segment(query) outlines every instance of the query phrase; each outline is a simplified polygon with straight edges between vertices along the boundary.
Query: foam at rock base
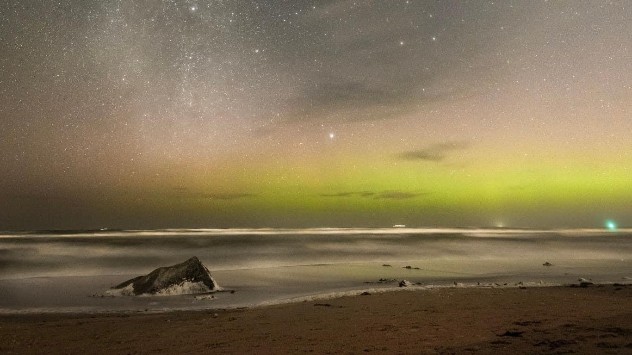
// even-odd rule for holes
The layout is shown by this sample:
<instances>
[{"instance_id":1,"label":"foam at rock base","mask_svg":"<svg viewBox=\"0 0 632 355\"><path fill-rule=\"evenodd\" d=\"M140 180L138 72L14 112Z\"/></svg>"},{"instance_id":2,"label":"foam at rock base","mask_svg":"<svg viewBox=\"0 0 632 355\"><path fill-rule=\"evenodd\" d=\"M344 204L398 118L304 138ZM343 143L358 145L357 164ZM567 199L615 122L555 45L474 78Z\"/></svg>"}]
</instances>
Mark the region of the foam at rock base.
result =
<instances>
[{"instance_id":1,"label":"foam at rock base","mask_svg":"<svg viewBox=\"0 0 632 355\"><path fill-rule=\"evenodd\" d=\"M154 295L161 296L172 296L177 295L196 294L212 292L213 290L209 288L202 282L195 282L185 281L176 285L172 285L159 291Z\"/></svg>"},{"instance_id":2,"label":"foam at rock base","mask_svg":"<svg viewBox=\"0 0 632 355\"><path fill-rule=\"evenodd\" d=\"M178 295L201 294L214 292L220 289L219 287L213 291L202 282L197 282L185 281L176 285L172 285L154 294L145 293L140 296L174 296ZM132 284L120 289L110 289L105 292L105 295L110 296L135 296L133 284Z\"/></svg>"}]
</instances>

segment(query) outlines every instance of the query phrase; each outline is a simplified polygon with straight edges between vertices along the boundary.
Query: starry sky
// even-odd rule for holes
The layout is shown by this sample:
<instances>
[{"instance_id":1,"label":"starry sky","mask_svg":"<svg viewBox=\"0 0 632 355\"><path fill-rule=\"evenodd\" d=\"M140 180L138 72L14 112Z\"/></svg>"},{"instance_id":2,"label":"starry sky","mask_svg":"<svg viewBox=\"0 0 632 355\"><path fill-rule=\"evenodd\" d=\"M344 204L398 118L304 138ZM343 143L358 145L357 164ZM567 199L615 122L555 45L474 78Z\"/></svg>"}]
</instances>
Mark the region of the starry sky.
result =
<instances>
[{"instance_id":1,"label":"starry sky","mask_svg":"<svg viewBox=\"0 0 632 355\"><path fill-rule=\"evenodd\" d=\"M211 0L58 0L4 0L0 5L0 229L220 227L323 227L384 226L603 227L608 219L624 226L632 223L632 6L625 1L527 1Z\"/></svg>"}]
</instances>

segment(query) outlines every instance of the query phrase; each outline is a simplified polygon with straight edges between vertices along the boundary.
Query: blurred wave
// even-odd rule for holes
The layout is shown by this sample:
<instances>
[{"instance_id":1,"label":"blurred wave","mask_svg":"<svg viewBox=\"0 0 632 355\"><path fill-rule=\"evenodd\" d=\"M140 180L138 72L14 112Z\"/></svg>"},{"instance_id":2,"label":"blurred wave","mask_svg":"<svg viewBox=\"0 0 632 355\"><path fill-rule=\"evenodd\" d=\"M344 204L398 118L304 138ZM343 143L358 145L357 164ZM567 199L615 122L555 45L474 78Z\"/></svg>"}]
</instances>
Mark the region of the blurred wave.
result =
<instances>
[{"instance_id":1,"label":"blurred wave","mask_svg":"<svg viewBox=\"0 0 632 355\"><path fill-rule=\"evenodd\" d=\"M632 230L612 232L591 229L573 230L468 229L433 229L399 228L365 229L313 228L309 229L178 229L156 230L43 231L14 233L6 232L0 236L0 279L9 279L44 276L77 276L145 273L158 266L176 263L196 255L212 270L252 269L298 265L402 261L413 260L448 260L454 263L479 260L519 261L530 260L541 262L548 260L610 260L629 261L632 254Z\"/></svg>"}]
</instances>

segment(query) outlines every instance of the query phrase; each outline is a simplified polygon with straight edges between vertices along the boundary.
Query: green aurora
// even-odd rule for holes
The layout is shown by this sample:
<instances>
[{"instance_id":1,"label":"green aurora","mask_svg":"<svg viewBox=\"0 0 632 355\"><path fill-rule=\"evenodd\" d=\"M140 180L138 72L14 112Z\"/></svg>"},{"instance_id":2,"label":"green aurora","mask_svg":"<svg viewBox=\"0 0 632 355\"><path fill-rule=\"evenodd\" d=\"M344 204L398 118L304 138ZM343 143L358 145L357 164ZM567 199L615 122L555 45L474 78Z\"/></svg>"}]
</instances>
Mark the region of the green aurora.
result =
<instances>
[{"instance_id":1,"label":"green aurora","mask_svg":"<svg viewBox=\"0 0 632 355\"><path fill-rule=\"evenodd\" d=\"M118 1L76 1L58 3L9 1L0 6L0 86L0 127L3 132L0 185L0 229L226 227L329 227L384 226L579 227L602 228L609 219L624 228L632 215L632 47L627 34L632 32L632 7L592 2L505 2L341 1L276 3L260 1L163 1L144 6Z\"/></svg>"}]
</instances>

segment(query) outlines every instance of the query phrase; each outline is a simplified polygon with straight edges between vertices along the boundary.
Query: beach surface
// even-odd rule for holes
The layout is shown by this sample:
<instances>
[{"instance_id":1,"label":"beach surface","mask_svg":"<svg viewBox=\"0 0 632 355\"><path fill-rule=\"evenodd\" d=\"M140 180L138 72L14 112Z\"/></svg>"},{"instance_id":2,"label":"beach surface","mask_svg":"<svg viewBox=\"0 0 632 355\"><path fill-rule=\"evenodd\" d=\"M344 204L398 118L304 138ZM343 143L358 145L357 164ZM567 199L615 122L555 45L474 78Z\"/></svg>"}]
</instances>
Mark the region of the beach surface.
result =
<instances>
[{"instance_id":1,"label":"beach surface","mask_svg":"<svg viewBox=\"0 0 632 355\"><path fill-rule=\"evenodd\" d=\"M413 291L406 290L243 309L168 312L164 313L36 314L0 315L0 353L7 354L47 353L82 354L194 353L255 353L259 354L304 353L358 354L363 353L539 353L632 353L632 285L599 285L586 287L468 288L455 287Z\"/></svg>"}]
</instances>

